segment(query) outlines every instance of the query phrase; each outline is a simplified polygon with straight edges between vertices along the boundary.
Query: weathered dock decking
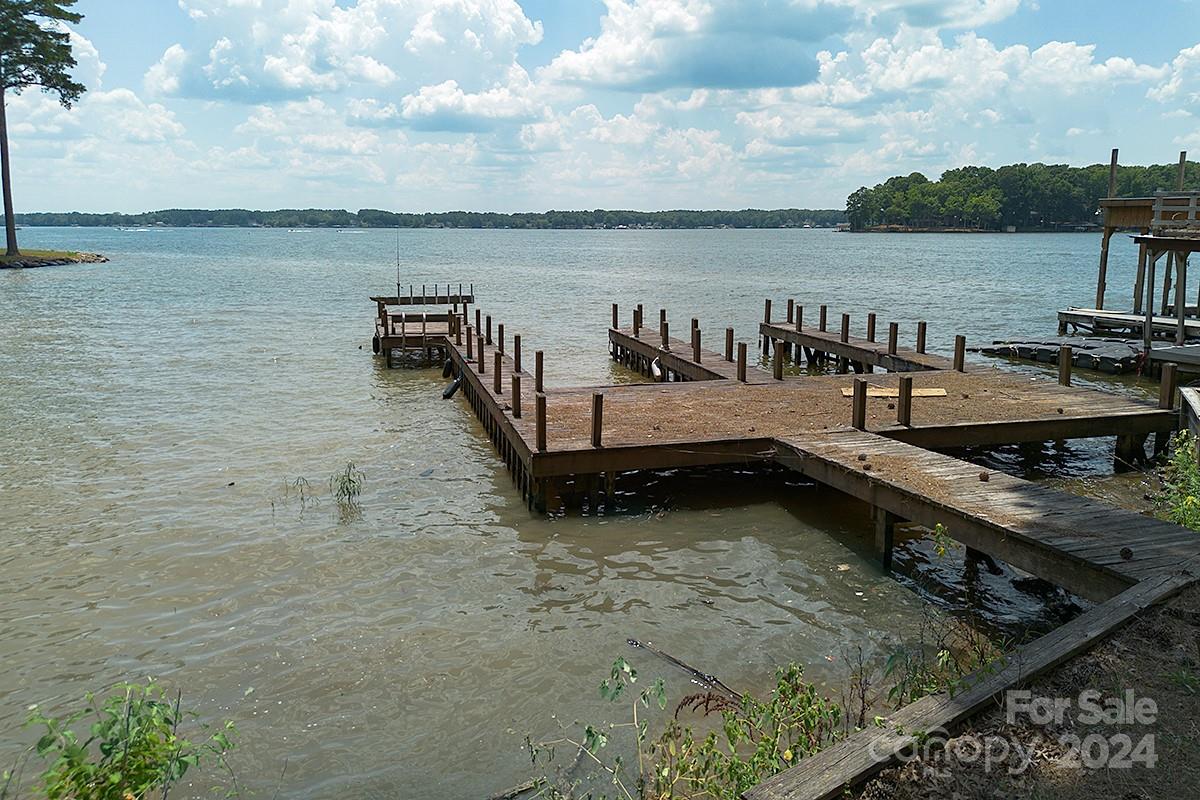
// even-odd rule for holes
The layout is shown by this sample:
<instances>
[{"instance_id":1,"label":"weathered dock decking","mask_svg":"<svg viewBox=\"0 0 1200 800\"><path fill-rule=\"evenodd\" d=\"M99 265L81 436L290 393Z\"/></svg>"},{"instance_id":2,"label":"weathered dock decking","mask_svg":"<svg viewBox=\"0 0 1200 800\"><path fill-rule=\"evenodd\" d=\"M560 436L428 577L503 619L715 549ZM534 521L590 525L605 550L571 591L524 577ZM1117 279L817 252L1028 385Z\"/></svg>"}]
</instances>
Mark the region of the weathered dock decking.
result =
<instances>
[{"instance_id":1,"label":"weathered dock decking","mask_svg":"<svg viewBox=\"0 0 1200 800\"><path fill-rule=\"evenodd\" d=\"M560 494L592 510L608 508L619 473L723 463L775 462L869 504L874 512L876 553L885 565L890 564L893 526L904 521L931 528L940 524L959 542L1104 605L1023 653L1026 663L1047 666L1103 633L1094 625L1128 619L1130 603L1157 596L1192 578L1174 573L1200 556L1200 536L1174 525L1056 490L936 452L940 448L1107 436L1116 437L1118 461L1145 459L1145 438L1154 433L1158 447L1178 425L1174 366L1166 369L1158 405L1070 385L1071 359L1061 359L1058 383L965 362L965 340L957 336L952 359L924 352L925 326L919 326L915 348L902 347L895 325L879 343L873 315L863 337L850 336L850 319L843 314L835 334L825 325L805 326L799 306L790 307L788 321L772 322L769 302L758 332L770 369L748 364L748 343L735 343L731 329L716 337L724 353L703 348L704 333L693 320L689 343L672 337L663 312L654 331L643 325L640 307L630 328L620 326L616 306L608 334L611 357L651 379L648 383L568 388L544 386L542 351L522 354L520 336L509 336L478 310L449 309L445 334L424 334L442 348L459 385L531 508L543 510ZM840 745L779 775L748 797L825 798L887 764L894 750L859 751L876 732L858 735L859 748ZM1027 672L1004 672L1006 684L989 683L960 704L931 701L902 715L933 726L952 723ZM794 374L786 365L802 358L811 366L833 366L835 374ZM376 322L376 336L396 336L394 323L385 312ZM911 735L891 729L884 742L902 746Z\"/></svg>"}]
</instances>

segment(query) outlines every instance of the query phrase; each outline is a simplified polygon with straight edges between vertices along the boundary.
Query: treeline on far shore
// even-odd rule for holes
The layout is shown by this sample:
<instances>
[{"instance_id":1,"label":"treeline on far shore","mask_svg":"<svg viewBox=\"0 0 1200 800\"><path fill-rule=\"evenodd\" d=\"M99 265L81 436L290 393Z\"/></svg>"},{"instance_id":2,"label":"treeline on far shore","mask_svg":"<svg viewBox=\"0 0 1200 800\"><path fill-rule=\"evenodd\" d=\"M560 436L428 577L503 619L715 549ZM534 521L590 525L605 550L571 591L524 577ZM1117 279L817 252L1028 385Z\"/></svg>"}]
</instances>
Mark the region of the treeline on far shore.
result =
<instances>
[{"instance_id":1,"label":"treeline on far shore","mask_svg":"<svg viewBox=\"0 0 1200 800\"><path fill-rule=\"evenodd\" d=\"M171 209L137 214L101 213L27 213L14 215L18 224L26 226L144 227L155 226L184 227L353 228L496 228L533 229L658 228L669 229L723 227L742 228L831 227L845 221L845 212L836 209L718 210L705 211L681 210L648 212L619 210L551 211L536 213L504 213L459 211L415 214L369 209L352 212L344 210L310 209L259 211L240 209L207 210L189 209Z\"/></svg>"},{"instance_id":2,"label":"treeline on far shore","mask_svg":"<svg viewBox=\"0 0 1200 800\"><path fill-rule=\"evenodd\" d=\"M846 213L853 230L863 230L898 227L1003 230L1010 226L1017 229L1058 229L1099 224L1099 201L1108 195L1109 164L1097 164L1083 167L1022 163L995 168L967 166L943 172L939 180L931 181L921 173L893 177L871 188L861 187L848 197ZM1174 190L1178 180L1178 164L1118 167L1114 196L1148 197L1158 190ZM1196 188L1200 182L1200 163L1187 162L1184 187Z\"/></svg>"}]
</instances>

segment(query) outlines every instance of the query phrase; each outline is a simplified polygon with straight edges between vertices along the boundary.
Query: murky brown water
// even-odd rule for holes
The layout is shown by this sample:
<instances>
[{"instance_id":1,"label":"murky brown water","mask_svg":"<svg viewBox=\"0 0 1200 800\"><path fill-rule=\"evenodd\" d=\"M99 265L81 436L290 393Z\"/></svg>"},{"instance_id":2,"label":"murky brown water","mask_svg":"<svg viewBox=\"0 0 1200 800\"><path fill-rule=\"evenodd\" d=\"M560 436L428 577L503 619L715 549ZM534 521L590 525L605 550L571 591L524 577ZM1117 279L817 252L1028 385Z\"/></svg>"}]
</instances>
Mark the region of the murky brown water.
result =
<instances>
[{"instance_id":1,"label":"murky brown water","mask_svg":"<svg viewBox=\"0 0 1200 800\"><path fill-rule=\"evenodd\" d=\"M780 473L721 470L654 475L611 516L538 518L527 513L462 399L440 401L440 371L385 370L369 353L370 294L389 288L392 235L199 230L146 232L28 230L28 244L100 250L114 257L111 264L0 274L0 764L14 761L31 736L19 727L31 702L61 707L121 679L152 675L176 687L208 718L232 717L242 732L235 764L246 790L269 797L286 762L280 797L478 797L527 778L523 735L546 735L560 720L605 718L595 686L618 654L684 692L687 677L624 644L629 637L646 640L741 689L763 689L777 664L802 660L816 681L839 683L846 648L860 644L876 654L913 632L921 602L912 580L932 577L961 599L954 561L931 567L919 541L907 549L908 580L884 576L871 560L866 509ZM677 316L750 334L766 294L903 319L929 318L934 348L962 330L972 337L1053 332L1055 307L1088 297L1096 237L846 237L820 231L569 232L404 231L405 281L474 281L483 307L547 356L547 378L560 384L628 380L605 356L609 302L667 304ZM304 506L286 483L302 476L323 496L329 476L350 459L367 474L360 521L341 521L328 498ZM1046 623L1054 606L989 576L974 596L1002 627ZM1107 470L1108 442L1014 456L1010 468L1082 477Z\"/></svg>"}]
</instances>

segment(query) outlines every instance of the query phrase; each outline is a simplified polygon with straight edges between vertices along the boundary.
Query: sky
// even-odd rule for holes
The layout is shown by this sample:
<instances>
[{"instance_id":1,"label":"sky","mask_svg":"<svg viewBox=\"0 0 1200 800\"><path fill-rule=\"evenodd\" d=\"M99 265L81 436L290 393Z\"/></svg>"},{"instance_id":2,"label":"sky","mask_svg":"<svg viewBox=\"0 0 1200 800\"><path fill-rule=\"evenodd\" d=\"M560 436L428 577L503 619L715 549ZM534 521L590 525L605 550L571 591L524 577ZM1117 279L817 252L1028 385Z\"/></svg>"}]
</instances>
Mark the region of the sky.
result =
<instances>
[{"instance_id":1,"label":"sky","mask_svg":"<svg viewBox=\"0 0 1200 800\"><path fill-rule=\"evenodd\" d=\"M7 99L16 205L19 211L140 211L177 207L393 209L399 211L840 207L853 189L916 170L934 179L944 170L968 164L1107 163L1111 147L1120 147L1122 163L1171 163L1188 147L1200 158L1200 0L1160 0L1144 7L1106 0L304 0L79 0L84 21L72 29L78 78L90 89L70 111L35 89Z\"/></svg>"}]
</instances>

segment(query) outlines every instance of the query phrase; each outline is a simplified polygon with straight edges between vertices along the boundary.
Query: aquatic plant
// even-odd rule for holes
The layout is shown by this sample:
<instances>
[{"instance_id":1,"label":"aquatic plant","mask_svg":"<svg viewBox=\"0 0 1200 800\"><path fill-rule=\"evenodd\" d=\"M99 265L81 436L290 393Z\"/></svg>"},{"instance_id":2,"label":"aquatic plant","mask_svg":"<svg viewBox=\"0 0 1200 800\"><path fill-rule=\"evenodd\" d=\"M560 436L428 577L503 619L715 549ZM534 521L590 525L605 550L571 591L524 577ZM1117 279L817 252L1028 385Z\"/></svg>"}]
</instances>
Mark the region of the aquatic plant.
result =
<instances>
[{"instance_id":1,"label":"aquatic plant","mask_svg":"<svg viewBox=\"0 0 1200 800\"><path fill-rule=\"evenodd\" d=\"M38 791L50 800L139 800L165 797L192 770L212 761L223 768L231 782L225 796L235 796L238 787L226 757L234 748L235 725L228 720L212 733L206 725L196 725L203 738L195 743L180 730L187 720L196 718L195 712L181 709L181 692L169 699L164 687L152 680L145 683L122 683L99 705L93 693L86 694L86 707L59 718L45 713L36 705L31 706L27 726L45 729L43 734L30 750L49 764L38 780ZM14 775L5 772L0 798L6 797Z\"/></svg>"},{"instance_id":2,"label":"aquatic plant","mask_svg":"<svg viewBox=\"0 0 1200 800\"><path fill-rule=\"evenodd\" d=\"M1159 471L1160 489L1153 499L1160 517L1195 530L1200 530L1200 461L1197 454L1197 438L1187 431L1181 431L1172 438L1169 459Z\"/></svg>"},{"instance_id":3,"label":"aquatic plant","mask_svg":"<svg viewBox=\"0 0 1200 800\"><path fill-rule=\"evenodd\" d=\"M346 521L361 518L362 514L359 499L365 479L365 473L358 469L353 461L348 461L343 469L331 476L329 480L330 492L336 502L341 520Z\"/></svg>"},{"instance_id":4,"label":"aquatic plant","mask_svg":"<svg viewBox=\"0 0 1200 800\"><path fill-rule=\"evenodd\" d=\"M927 605L923 611L915 644L896 647L886 656L881 678L889 687L886 694L889 704L896 709L928 695L946 693L952 696L965 689L982 677L993 674L1006 663L1005 653L1011 642L994 640L968 621L957 617L937 617Z\"/></svg>"}]
</instances>

